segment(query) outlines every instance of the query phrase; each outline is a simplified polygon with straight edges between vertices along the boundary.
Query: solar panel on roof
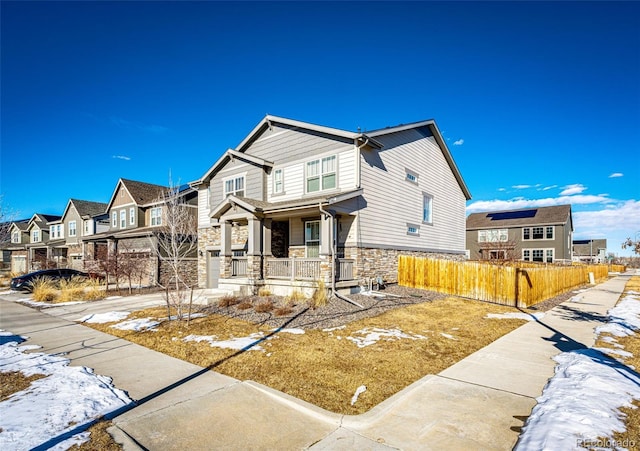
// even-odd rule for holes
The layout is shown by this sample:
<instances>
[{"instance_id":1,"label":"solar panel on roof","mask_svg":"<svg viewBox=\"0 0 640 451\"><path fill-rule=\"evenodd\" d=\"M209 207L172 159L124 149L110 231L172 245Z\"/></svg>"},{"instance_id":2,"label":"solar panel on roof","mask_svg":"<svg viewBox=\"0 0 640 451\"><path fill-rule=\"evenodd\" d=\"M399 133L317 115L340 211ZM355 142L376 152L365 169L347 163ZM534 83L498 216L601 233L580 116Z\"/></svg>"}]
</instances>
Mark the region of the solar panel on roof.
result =
<instances>
[{"instance_id":1,"label":"solar panel on roof","mask_svg":"<svg viewBox=\"0 0 640 451\"><path fill-rule=\"evenodd\" d=\"M491 218L491 220L498 220L517 219L534 218L537 212L537 209L533 209L529 210L511 211L491 213L487 214L487 217Z\"/></svg>"}]
</instances>

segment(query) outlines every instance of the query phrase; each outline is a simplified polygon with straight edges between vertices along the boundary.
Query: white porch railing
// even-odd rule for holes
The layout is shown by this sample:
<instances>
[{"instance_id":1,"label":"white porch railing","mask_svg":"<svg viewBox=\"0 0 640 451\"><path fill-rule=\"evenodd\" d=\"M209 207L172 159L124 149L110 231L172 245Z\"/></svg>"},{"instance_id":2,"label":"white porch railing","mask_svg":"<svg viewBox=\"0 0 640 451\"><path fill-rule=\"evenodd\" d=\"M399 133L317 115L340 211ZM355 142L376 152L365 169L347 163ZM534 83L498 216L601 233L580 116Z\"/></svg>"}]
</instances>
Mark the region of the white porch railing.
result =
<instances>
[{"instance_id":1,"label":"white porch railing","mask_svg":"<svg viewBox=\"0 0 640 451\"><path fill-rule=\"evenodd\" d=\"M321 259L313 258L267 258L265 268L265 278L270 279L299 280L315 280L320 278L321 272ZM336 273L338 276L338 280L353 280L353 272L354 260L342 259L338 259L338 267Z\"/></svg>"},{"instance_id":2,"label":"white porch railing","mask_svg":"<svg viewBox=\"0 0 640 451\"><path fill-rule=\"evenodd\" d=\"M231 264L231 277L243 277L247 275L247 257L232 257Z\"/></svg>"}]
</instances>

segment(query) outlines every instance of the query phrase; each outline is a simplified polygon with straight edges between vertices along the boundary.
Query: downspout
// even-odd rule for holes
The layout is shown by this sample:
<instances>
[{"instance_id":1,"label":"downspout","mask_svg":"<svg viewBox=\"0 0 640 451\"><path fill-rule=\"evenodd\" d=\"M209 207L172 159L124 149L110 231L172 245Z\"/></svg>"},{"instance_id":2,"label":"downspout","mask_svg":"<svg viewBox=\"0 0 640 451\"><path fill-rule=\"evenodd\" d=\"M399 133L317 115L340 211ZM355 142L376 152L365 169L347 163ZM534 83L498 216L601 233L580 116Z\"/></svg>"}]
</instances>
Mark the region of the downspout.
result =
<instances>
[{"instance_id":1,"label":"downspout","mask_svg":"<svg viewBox=\"0 0 640 451\"><path fill-rule=\"evenodd\" d=\"M319 206L319 211L323 214L330 217L331 225L331 234L330 238L331 246L331 269L332 273L331 278L331 289L332 295L338 298L348 302L361 308L365 308L358 303L346 297L341 295L336 291L335 281L336 265L335 267L336 257L335 259L336 251L336 244L334 226L334 215L327 211L322 208L322 204L320 201Z\"/></svg>"}]
</instances>

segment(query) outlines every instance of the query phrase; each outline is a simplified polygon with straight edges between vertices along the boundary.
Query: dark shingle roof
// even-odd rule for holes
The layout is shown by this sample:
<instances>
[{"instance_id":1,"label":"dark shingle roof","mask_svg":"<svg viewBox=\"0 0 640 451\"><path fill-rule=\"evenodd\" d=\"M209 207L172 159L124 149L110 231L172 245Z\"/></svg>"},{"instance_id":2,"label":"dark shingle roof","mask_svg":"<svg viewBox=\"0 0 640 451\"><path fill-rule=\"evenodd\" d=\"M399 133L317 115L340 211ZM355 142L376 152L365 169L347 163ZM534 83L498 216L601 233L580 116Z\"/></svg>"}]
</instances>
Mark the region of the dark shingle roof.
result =
<instances>
[{"instance_id":1,"label":"dark shingle roof","mask_svg":"<svg viewBox=\"0 0 640 451\"><path fill-rule=\"evenodd\" d=\"M140 205L148 204L157 200L166 193L168 189L167 187L148 183L124 179L120 179L136 203Z\"/></svg>"},{"instance_id":2,"label":"dark shingle roof","mask_svg":"<svg viewBox=\"0 0 640 451\"><path fill-rule=\"evenodd\" d=\"M70 199L77 211L80 216L94 216L102 214L106 212L107 204L105 203L89 201L74 199Z\"/></svg>"},{"instance_id":3,"label":"dark shingle roof","mask_svg":"<svg viewBox=\"0 0 640 451\"><path fill-rule=\"evenodd\" d=\"M574 255L579 256L589 256L598 254L598 249L606 249L607 246L606 239L595 239L591 240L573 240L573 251Z\"/></svg>"},{"instance_id":4,"label":"dark shingle roof","mask_svg":"<svg viewBox=\"0 0 640 451\"><path fill-rule=\"evenodd\" d=\"M468 230L526 226L552 224L563 224L567 223L571 215L571 205L559 205L561 206L539 207L526 209L502 211L474 213L467 216L466 229Z\"/></svg>"}]
</instances>

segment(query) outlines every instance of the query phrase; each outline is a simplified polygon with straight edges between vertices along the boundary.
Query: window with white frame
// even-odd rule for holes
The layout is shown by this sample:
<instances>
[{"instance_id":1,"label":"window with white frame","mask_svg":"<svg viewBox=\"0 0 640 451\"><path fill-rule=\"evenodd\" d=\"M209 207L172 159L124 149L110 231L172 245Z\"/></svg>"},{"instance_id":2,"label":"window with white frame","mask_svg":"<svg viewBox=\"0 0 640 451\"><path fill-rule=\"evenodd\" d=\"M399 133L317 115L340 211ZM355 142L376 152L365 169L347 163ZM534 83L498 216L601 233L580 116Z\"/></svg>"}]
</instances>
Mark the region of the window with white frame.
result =
<instances>
[{"instance_id":1,"label":"window with white frame","mask_svg":"<svg viewBox=\"0 0 640 451\"><path fill-rule=\"evenodd\" d=\"M85 220L83 225L84 227L83 231L84 230L83 234L86 236L91 234L91 220Z\"/></svg>"},{"instance_id":2,"label":"window with white frame","mask_svg":"<svg viewBox=\"0 0 640 451\"><path fill-rule=\"evenodd\" d=\"M40 242L40 230L36 229L31 232L31 242L34 243Z\"/></svg>"},{"instance_id":3,"label":"window with white frame","mask_svg":"<svg viewBox=\"0 0 640 451\"><path fill-rule=\"evenodd\" d=\"M158 226L162 224L162 207L156 207L151 209L150 213L151 225L154 226Z\"/></svg>"},{"instance_id":4,"label":"window with white frame","mask_svg":"<svg viewBox=\"0 0 640 451\"><path fill-rule=\"evenodd\" d=\"M541 262L552 263L554 260L554 249L523 249L523 260L528 261Z\"/></svg>"},{"instance_id":5,"label":"window with white frame","mask_svg":"<svg viewBox=\"0 0 640 451\"><path fill-rule=\"evenodd\" d=\"M336 155L327 157L307 162L306 167L306 193L321 191L336 188L337 184L336 159Z\"/></svg>"},{"instance_id":6,"label":"window with white frame","mask_svg":"<svg viewBox=\"0 0 640 451\"><path fill-rule=\"evenodd\" d=\"M523 252L523 260L526 261L531 261L531 251L528 249L524 249Z\"/></svg>"},{"instance_id":7,"label":"window with white frame","mask_svg":"<svg viewBox=\"0 0 640 451\"><path fill-rule=\"evenodd\" d=\"M547 226L546 229L546 239L554 239L554 227L552 226Z\"/></svg>"},{"instance_id":8,"label":"window with white frame","mask_svg":"<svg viewBox=\"0 0 640 451\"><path fill-rule=\"evenodd\" d=\"M433 198L430 194L423 193L423 219L422 219L424 223L433 224Z\"/></svg>"},{"instance_id":9,"label":"window with white frame","mask_svg":"<svg viewBox=\"0 0 640 451\"><path fill-rule=\"evenodd\" d=\"M305 249L306 257L311 258L319 257L320 241L320 221L317 220L313 221L305 221Z\"/></svg>"},{"instance_id":10,"label":"window with white frame","mask_svg":"<svg viewBox=\"0 0 640 451\"><path fill-rule=\"evenodd\" d=\"M538 227L527 227L523 228L523 240L533 240L554 239L554 226L548 226L544 227L540 226Z\"/></svg>"},{"instance_id":11,"label":"window with white frame","mask_svg":"<svg viewBox=\"0 0 640 451\"><path fill-rule=\"evenodd\" d=\"M18 231L13 231L11 237L11 242L14 243L20 243L20 232Z\"/></svg>"},{"instance_id":12,"label":"window with white frame","mask_svg":"<svg viewBox=\"0 0 640 451\"><path fill-rule=\"evenodd\" d=\"M273 193L276 194L283 193L283 171L282 169L278 169L273 172Z\"/></svg>"},{"instance_id":13,"label":"window with white frame","mask_svg":"<svg viewBox=\"0 0 640 451\"><path fill-rule=\"evenodd\" d=\"M504 242L508 241L508 229L491 229L487 230L478 230L478 243L493 242Z\"/></svg>"},{"instance_id":14,"label":"window with white frame","mask_svg":"<svg viewBox=\"0 0 640 451\"><path fill-rule=\"evenodd\" d=\"M113 212L112 213L112 227L117 227L118 221L118 215L116 211L115 211Z\"/></svg>"},{"instance_id":15,"label":"window with white frame","mask_svg":"<svg viewBox=\"0 0 640 451\"><path fill-rule=\"evenodd\" d=\"M238 196L243 198L245 194L245 176L239 176L232 178L224 180L224 189L225 197L232 195Z\"/></svg>"},{"instance_id":16,"label":"window with white frame","mask_svg":"<svg viewBox=\"0 0 640 451\"><path fill-rule=\"evenodd\" d=\"M405 180L406 180L415 184L419 183L418 182L418 174L408 169L405 169Z\"/></svg>"},{"instance_id":17,"label":"window with white frame","mask_svg":"<svg viewBox=\"0 0 640 451\"><path fill-rule=\"evenodd\" d=\"M489 253L489 259L492 260L506 260L507 256L506 250L490 250Z\"/></svg>"},{"instance_id":18,"label":"window with white frame","mask_svg":"<svg viewBox=\"0 0 640 451\"><path fill-rule=\"evenodd\" d=\"M554 250L552 249L547 249L546 252L546 261L547 263L551 263L553 262Z\"/></svg>"},{"instance_id":19,"label":"window with white frame","mask_svg":"<svg viewBox=\"0 0 640 451\"><path fill-rule=\"evenodd\" d=\"M130 207L129 212L129 224L131 225L135 225L135 207Z\"/></svg>"},{"instance_id":20,"label":"window with white frame","mask_svg":"<svg viewBox=\"0 0 640 451\"><path fill-rule=\"evenodd\" d=\"M121 210L120 213L120 228L126 228L126 210Z\"/></svg>"},{"instance_id":21,"label":"window with white frame","mask_svg":"<svg viewBox=\"0 0 640 451\"><path fill-rule=\"evenodd\" d=\"M76 225L76 221L74 220L75 221L70 221L68 224L69 229L68 231L69 237L75 237L77 233Z\"/></svg>"}]
</instances>

